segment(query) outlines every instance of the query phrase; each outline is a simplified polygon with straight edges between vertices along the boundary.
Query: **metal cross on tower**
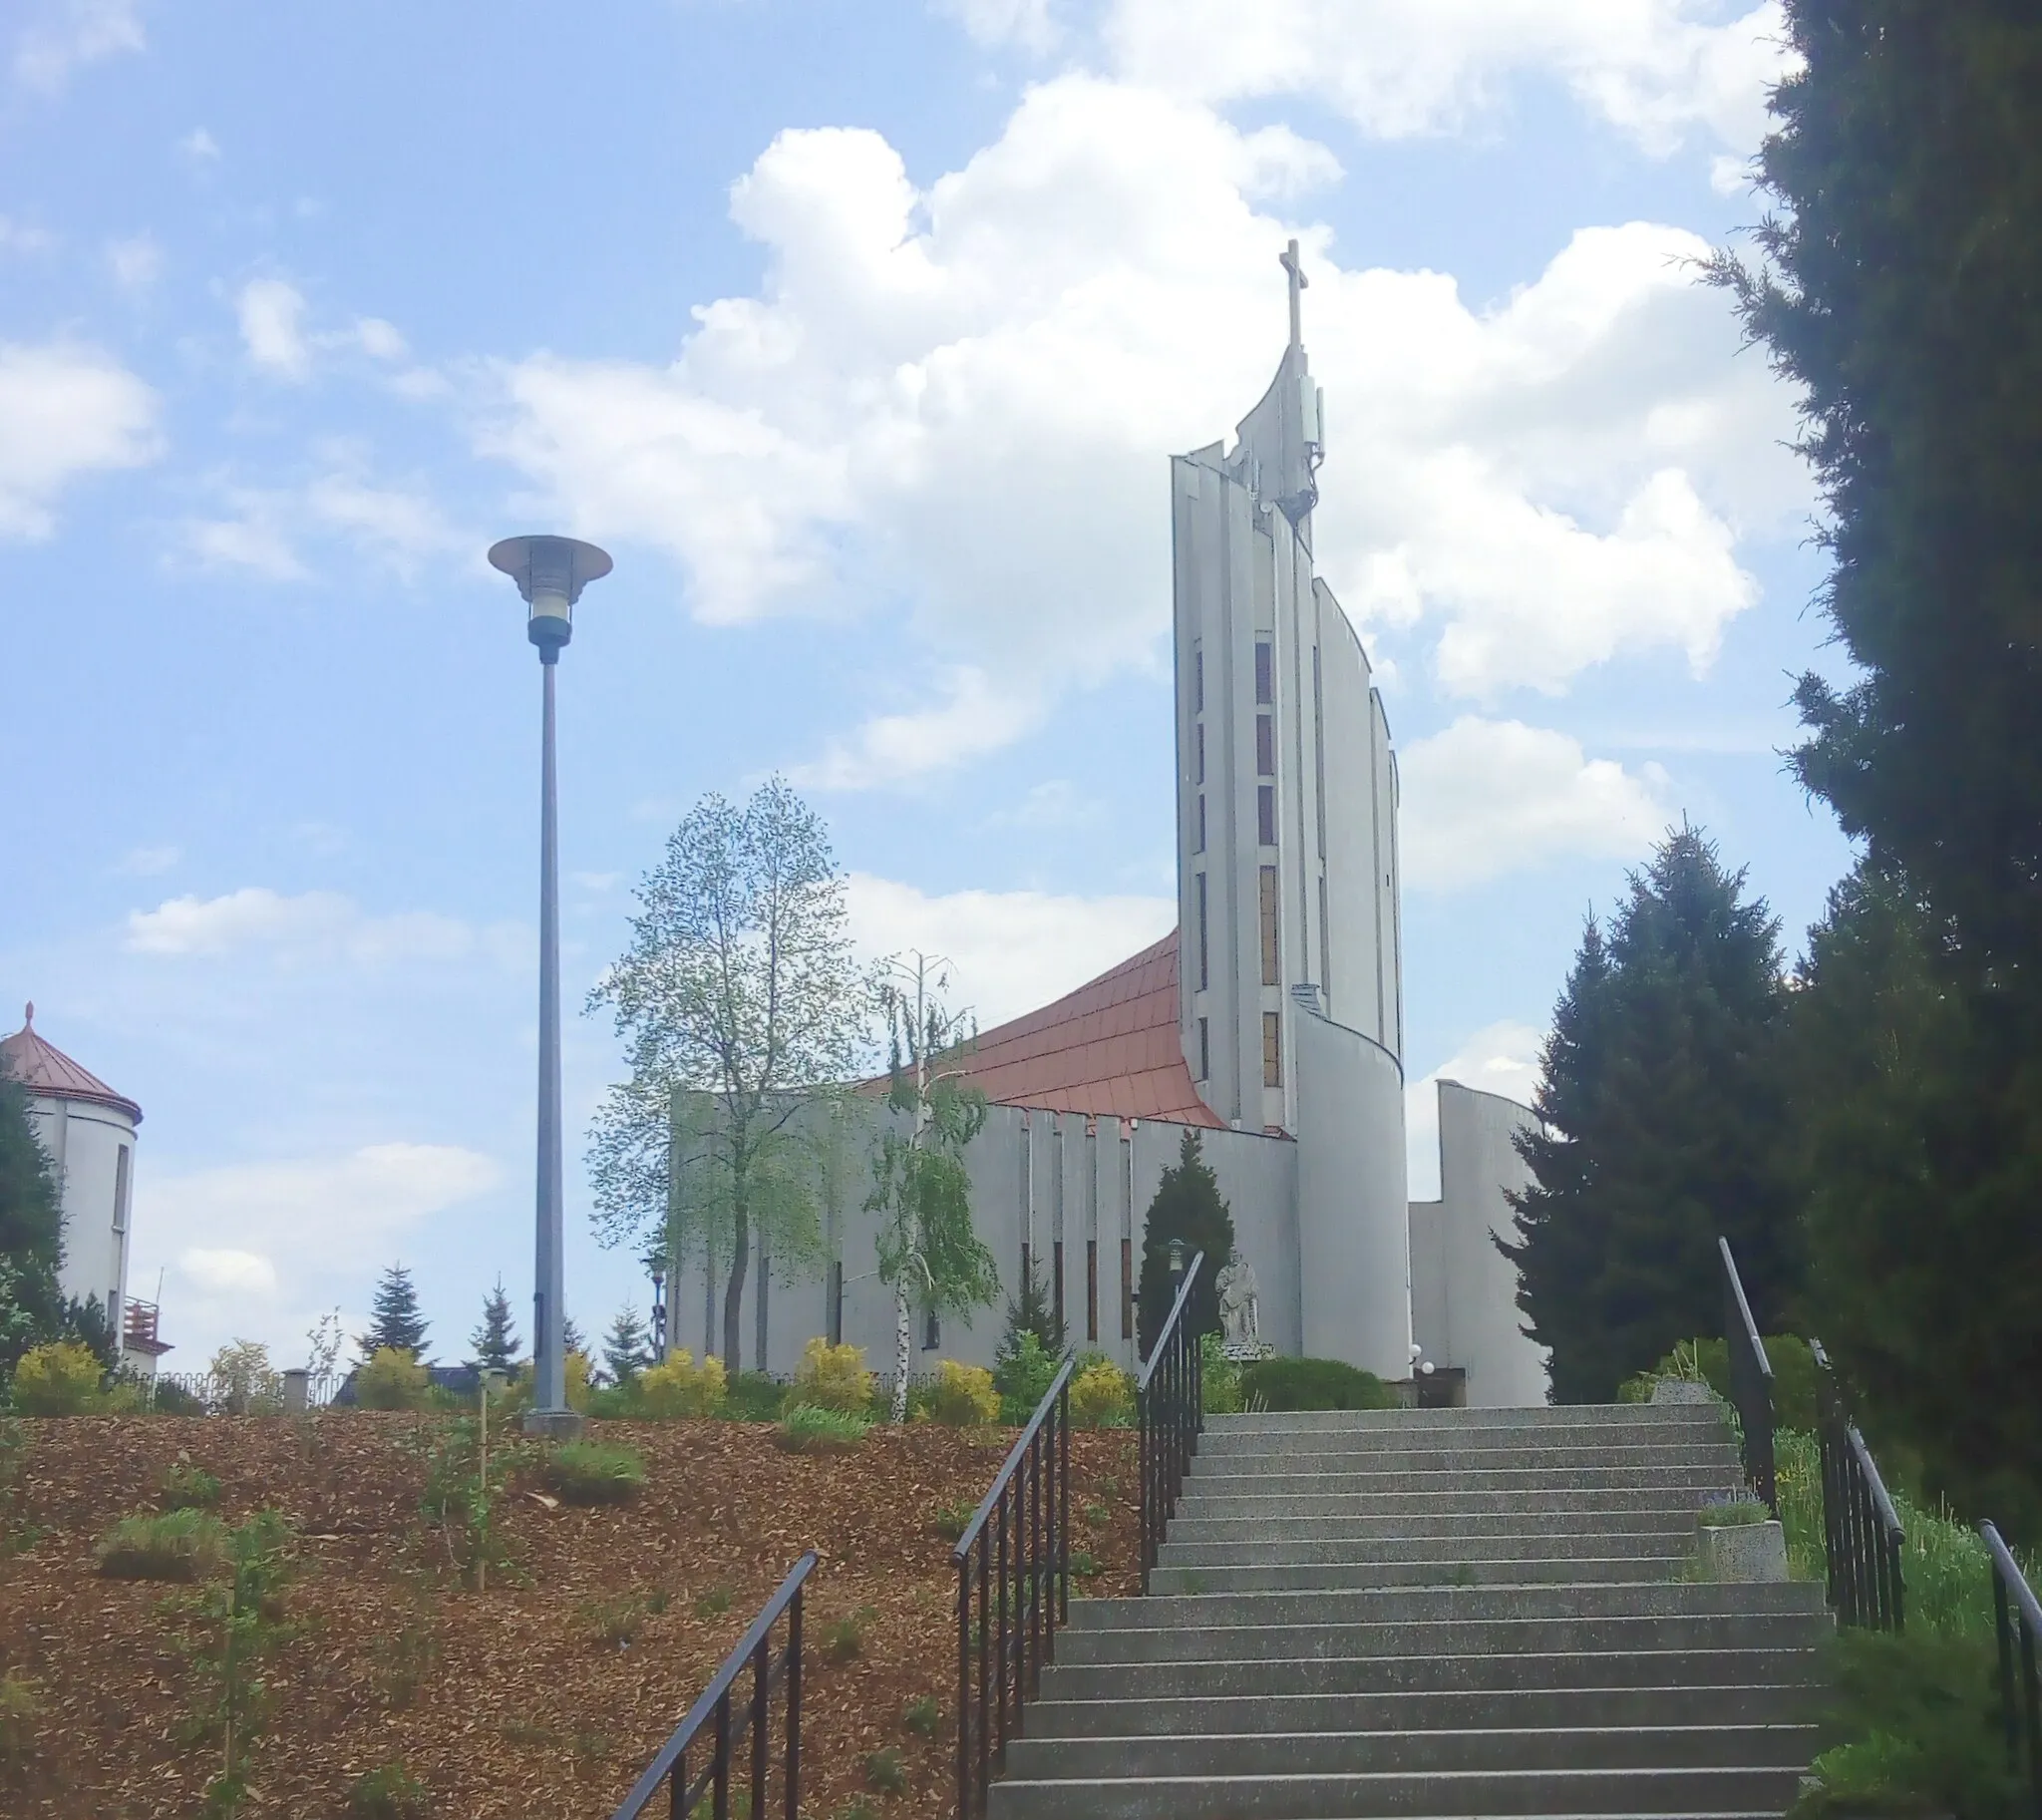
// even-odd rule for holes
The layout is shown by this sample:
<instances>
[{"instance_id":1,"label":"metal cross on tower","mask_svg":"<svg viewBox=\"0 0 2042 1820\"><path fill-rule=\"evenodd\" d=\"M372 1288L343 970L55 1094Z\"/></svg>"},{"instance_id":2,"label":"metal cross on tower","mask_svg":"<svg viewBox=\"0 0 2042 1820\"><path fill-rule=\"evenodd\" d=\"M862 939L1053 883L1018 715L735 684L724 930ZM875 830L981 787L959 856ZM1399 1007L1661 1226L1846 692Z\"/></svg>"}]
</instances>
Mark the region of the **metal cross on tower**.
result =
<instances>
[{"instance_id":1,"label":"metal cross on tower","mask_svg":"<svg viewBox=\"0 0 2042 1820\"><path fill-rule=\"evenodd\" d=\"M1290 347L1301 347L1301 291L1308 286L1309 280L1302 271L1297 240L1292 238L1278 260L1288 274L1289 332Z\"/></svg>"}]
</instances>

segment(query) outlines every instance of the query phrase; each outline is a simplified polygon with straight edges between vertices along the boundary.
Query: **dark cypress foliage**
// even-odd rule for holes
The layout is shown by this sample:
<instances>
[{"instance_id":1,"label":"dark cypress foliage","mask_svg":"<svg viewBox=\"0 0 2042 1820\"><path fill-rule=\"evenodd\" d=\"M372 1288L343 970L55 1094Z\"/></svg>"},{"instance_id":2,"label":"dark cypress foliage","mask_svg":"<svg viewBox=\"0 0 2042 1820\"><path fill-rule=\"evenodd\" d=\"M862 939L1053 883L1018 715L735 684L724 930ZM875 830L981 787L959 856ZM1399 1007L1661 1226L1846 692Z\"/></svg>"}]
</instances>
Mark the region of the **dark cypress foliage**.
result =
<instances>
[{"instance_id":1,"label":"dark cypress foliage","mask_svg":"<svg viewBox=\"0 0 2042 1820\"><path fill-rule=\"evenodd\" d=\"M1763 902L1743 902L1744 873L1725 874L1712 843L1686 826L1666 838L1605 934L1591 920L1556 1014L1536 1107L1543 1127L1520 1141L1535 1182L1518 1199L1517 1242L1500 1248L1519 1265L1529 1333L1552 1351L1552 1395L1557 1402L1610 1401L1622 1379L1656 1361L1679 1339L1721 1333L1717 1235L1729 1238L1760 1320L1782 1325L1800 1286L1796 1192L1780 1063L1784 992L1776 924Z\"/></svg>"},{"instance_id":2,"label":"dark cypress foliage","mask_svg":"<svg viewBox=\"0 0 2042 1820\"><path fill-rule=\"evenodd\" d=\"M36 1137L24 1088L12 1077L0 1071L0 1379L4 1379L27 1348L58 1336L66 1311L57 1276L61 1258L61 1204L51 1163Z\"/></svg>"},{"instance_id":3,"label":"dark cypress foliage","mask_svg":"<svg viewBox=\"0 0 2042 1820\"><path fill-rule=\"evenodd\" d=\"M1219 1193L1214 1172L1203 1160L1198 1130L1187 1127L1182 1137L1179 1162L1165 1170L1146 1216L1138 1292L1138 1341L1144 1358L1152 1351L1174 1300L1169 1258L1171 1240L1180 1240L1186 1267L1200 1252L1205 1255L1184 1316L1193 1337L1220 1329L1216 1279L1233 1255L1234 1235L1229 1208Z\"/></svg>"}]
</instances>

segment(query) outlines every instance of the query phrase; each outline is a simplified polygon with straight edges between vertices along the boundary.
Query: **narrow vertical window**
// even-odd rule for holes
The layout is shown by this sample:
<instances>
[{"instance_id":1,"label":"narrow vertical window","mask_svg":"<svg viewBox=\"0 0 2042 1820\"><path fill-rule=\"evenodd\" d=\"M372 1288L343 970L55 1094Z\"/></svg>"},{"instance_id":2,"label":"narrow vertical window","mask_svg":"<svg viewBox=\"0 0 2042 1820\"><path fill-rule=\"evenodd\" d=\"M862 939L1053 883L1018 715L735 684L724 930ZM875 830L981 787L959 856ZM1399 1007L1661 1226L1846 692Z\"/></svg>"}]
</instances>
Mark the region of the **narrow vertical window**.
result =
<instances>
[{"instance_id":1,"label":"narrow vertical window","mask_svg":"<svg viewBox=\"0 0 2042 1820\"><path fill-rule=\"evenodd\" d=\"M1263 846L1275 846L1277 842L1274 786L1261 784L1257 789L1258 842Z\"/></svg>"},{"instance_id":2,"label":"narrow vertical window","mask_svg":"<svg viewBox=\"0 0 2042 1820\"><path fill-rule=\"evenodd\" d=\"M843 1340L844 1269L842 1261L834 1261L829 1268L826 1331L829 1343L833 1345L841 1344Z\"/></svg>"},{"instance_id":3,"label":"narrow vertical window","mask_svg":"<svg viewBox=\"0 0 2042 1820\"><path fill-rule=\"evenodd\" d=\"M1135 1290L1132 1263L1132 1241L1124 1237L1120 1244L1121 1268L1122 1339L1135 1338Z\"/></svg>"},{"instance_id":4,"label":"narrow vertical window","mask_svg":"<svg viewBox=\"0 0 2042 1820\"><path fill-rule=\"evenodd\" d=\"M1273 654L1272 645L1269 641L1257 640L1254 652L1255 700L1258 705L1271 705L1273 701Z\"/></svg>"},{"instance_id":5,"label":"narrow vertical window","mask_svg":"<svg viewBox=\"0 0 2042 1820\"><path fill-rule=\"evenodd\" d=\"M1210 1079L1209 1052L1209 1019L1201 1016L1197 1019L1198 1079L1204 1081Z\"/></svg>"},{"instance_id":6,"label":"narrow vertical window","mask_svg":"<svg viewBox=\"0 0 2042 1820\"><path fill-rule=\"evenodd\" d=\"M1098 1245L1096 1240L1088 1240L1086 1244L1087 1262L1087 1306L1086 1335L1088 1342L1095 1342L1099 1339L1098 1296L1099 1281L1098 1259Z\"/></svg>"},{"instance_id":7,"label":"narrow vertical window","mask_svg":"<svg viewBox=\"0 0 2042 1820\"><path fill-rule=\"evenodd\" d=\"M1201 646L1196 646L1193 654L1194 676L1194 711L1202 712L1205 704L1204 695L1204 678L1202 652Z\"/></svg>"},{"instance_id":8,"label":"narrow vertical window","mask_svg":"<svg viewBox=\"0 0 2042 1820\"><path fill-rule=\"evenodd\" d=\"M1196 852L1203 853L1206 848L1206 800L1201 791L1196 800Z\"/></svg>"},{"instance_id":9,"label":"narrow vertical window","mask_svg":"<svg viewBox=\"0 0 2042 1820\"><path fill-rule=\"evenodd\" d=\"M1256 754L1258 776L1273 777L1276 771L1274 748L1273 716L1259 713L1256 718Z\"/></svg>"},{"instance_id":10,"label":"narrow vertical window","mask_svg":"<svg viewBox=\"0 0 2042 1820\"><path fill-rule=\"evenodd\" d=\"M127 1232L130 1191L131 1148L123 1144L117 1148L117 1167L113 1214L113 1230L117 1233Z\"/></svg>"},{"instance_id":11,"label":"narrow vertical window","mask_svg":"<svg viewBox=\"0 0 2042 1820\"><path fill-rule=\"evenodd\" d=\"M1274 866L1264 866L1259 869L1262 983L1266 986L1280 985L1278 918L1278 873Z\"/></svg>"},{"instance_id":12,"label":"narrow vertical window","mask_svg":"<svg viewBox=\"0 0 2042 1820\"><path fill-rule=\"evenodd\" d=\"M1021 1282L1024 1288L1029 1284L1032 1262L1030 1245L1024 1241L1020 1249L1020 1262Z\"/></svg>"},{"instance_id":13,"label":"narrow vertical window","mask_svg":"<svg viewBox=\"0 0 2042 1820\"><path fill-rule=\"evenodd\" d=\"M1065 1247L1062 1240L1053 1241L1053 1304L1055 1325L1060 1330L1065 1326L1065 1279L1064 1259Z\"/></svg>"},{"instance_id":14,"label":"narrow vertical window","mask_svg":"<svg viewBox=\"0 0 2042 1820\"><path fill-rule=\"evenodd\" d=\"M1280 1014L1276 1012L1263 1012L1264 1084L1268 1087L1282 1086L1280 1042Z\"/></svg>"},{"instance_id":15,"label":"narrow vertical window","mask_svg":"<svg viewBox=\"0 0 2042 1820\"><path fill-rule=\"evenodd\" d=\"M1195 728L1195 782L1202 786L1205 780L1205 747L1203 726L1201 721Z\"/></svg>"},{"instance_id":16,"label":"narrow vertical window","mask_svg":"<svg viewBox=\"0 0 2042 1820\"><path fill-rule=\"evenodd\" d=\"M1201 872L1195 875L1197 933L1197 978L1199 991L1206 989L1209 981L1208 966L1208 910L1207 875Z\"/></svg>"}]
</instances>

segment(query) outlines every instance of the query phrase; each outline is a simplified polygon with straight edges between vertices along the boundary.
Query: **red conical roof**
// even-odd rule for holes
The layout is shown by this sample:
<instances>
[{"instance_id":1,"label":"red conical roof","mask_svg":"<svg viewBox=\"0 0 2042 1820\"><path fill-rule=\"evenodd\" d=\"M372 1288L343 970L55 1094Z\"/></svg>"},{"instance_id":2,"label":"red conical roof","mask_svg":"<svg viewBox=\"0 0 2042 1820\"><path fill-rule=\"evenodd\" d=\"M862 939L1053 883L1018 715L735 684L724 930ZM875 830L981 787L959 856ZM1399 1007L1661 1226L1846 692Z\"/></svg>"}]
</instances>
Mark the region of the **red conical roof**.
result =
<instances>
[{"instance_id":1,"label":"red conical roof","mask_svg":"<svg viewBox=\"0 0 2042 1820\"><path fill-rule=\"evenodd\" d=\"M100 1103L123 1111L139 1124L143 1115L139 1105L119 1093L41 1037L33 1028L33 1002L26 1005L23 1029L0 1040L0 1071L11 1075L36 1096Z\"/></svg>"}]
</instances>

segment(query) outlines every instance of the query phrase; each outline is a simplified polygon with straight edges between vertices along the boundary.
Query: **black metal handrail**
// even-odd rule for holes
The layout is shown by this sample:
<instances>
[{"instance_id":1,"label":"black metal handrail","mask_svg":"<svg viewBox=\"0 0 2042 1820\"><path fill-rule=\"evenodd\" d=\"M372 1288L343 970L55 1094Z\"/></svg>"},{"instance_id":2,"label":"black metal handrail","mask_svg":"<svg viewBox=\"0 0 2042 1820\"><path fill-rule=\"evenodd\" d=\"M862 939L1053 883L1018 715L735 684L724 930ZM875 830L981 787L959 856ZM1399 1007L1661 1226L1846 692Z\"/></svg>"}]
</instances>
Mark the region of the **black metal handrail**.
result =
<instances>
[{"instance_id":1,"label":"black metal handrail","mask_svg":"<svg viewBox=\"0 0 2042 1820\"><path fill-rule=\"evenodd\" d=\"M1190 1334L1183 1315L1205 1255L1200 1251L1186 1269L1168 1317L1137 1379L1136 1400L1140 1438L1142 1585L1145 1592L1197 1442L1203 1420L1201 1353L1197 1338Z\"/></svg>"},{"instance_id":2,"label":"black metal handrail","mask_svg":"<svg viewBox=\"0 0 2042 1820\"><path fill-rule=\"evenodd\" d=\"M1829 1604L1842 1625L1897 1633L1904 1630L1903 1527L1863 1435L1850 1419L1846 1399L1834 1368L1819 1340L1810 1340L1810 1350L1817 1369L1818 1419Z\"/></svg>"},{"instance_id":3,"label":"black metal handrail","mask_svg":"<svg viewBox=\"0 0 2042 1820\"><path fill-rule=\"evenodd\" d=\"M1773 1372L1726 1239L1719 1236L1718 1244L1723 1279L1724 1326L1733 1403L1739 1418L1743 1461L1748 1485L1776 1519L1779 1515L1775 1465Z\"/></svg>"},{"instance_id":4,"label":"black metal handrail","mask_svg":"<svg viewBox=\"0 0 2042 1820\"><path fill-rule=\"evenodd\" d=\"M703 1692L613 1814L612 1820L636 1820L666 1785L668 1816L691 1817L705 1792L711 1792L713 1820L731 1820L731 1769L736 1751L750 1735L750 1820L765 1820L769 1813L771 1701L775 1684L784 1684L781 1777L784 1820L799 1820L803 1611L803 1585L819 1560L812 1550L799 1560ZM711 1760L690 1780L686 1755L704 1726L712 1727ZM753 1678L749 1700L734 1711L733 1692L739 1677L748 1667ZM771 1645L772 1630L785 1614L788 1638L776 1661Z\"/></svg>"},{"instance_id":5,"label":"black metal handrail","mask_svg":"<svg viewBox=\"0 0 2042 1820\"><path fill-rule=\"evenodd\" d=\"M2042 1635L2042 1606L1993 1522L1978 1524L1992 1563L1996 1637L2003 1723L2010 1768L2017 1774L2025 1754L2033 1813L2042 1816L2042 1683L2038 1683L2037 1640Z\"/></svg>"},{"instance_id":6,"label":"black metal handrail","mask_svg":"<svg viewBox=\"0 0 2042 1820\"><path fill-rule=\"evenodd\" d=\"M955 1546L958 1664L956 1768L957 1820L984 1815L990 1781L1003 1762L1006 1741L1021 1732L1023 1701L1037 1692L1042 1664L1053 1655L1054 1632L1069 1620L1069 1387L1076 1361L1068 1354Z\"/></svg>"}]
</instances>

